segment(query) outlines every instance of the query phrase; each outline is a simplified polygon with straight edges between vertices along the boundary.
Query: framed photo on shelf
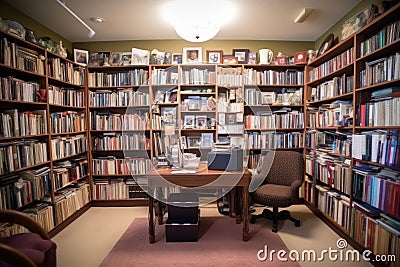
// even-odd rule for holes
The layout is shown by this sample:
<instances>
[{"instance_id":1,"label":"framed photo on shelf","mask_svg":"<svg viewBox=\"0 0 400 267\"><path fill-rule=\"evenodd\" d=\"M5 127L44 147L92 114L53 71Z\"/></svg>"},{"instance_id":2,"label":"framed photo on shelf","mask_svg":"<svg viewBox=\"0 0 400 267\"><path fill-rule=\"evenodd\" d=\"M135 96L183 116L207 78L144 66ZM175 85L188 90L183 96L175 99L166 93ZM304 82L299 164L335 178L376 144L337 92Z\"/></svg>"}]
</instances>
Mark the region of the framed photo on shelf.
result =
<instances>
[{"instance_id":1,"label":"framed photo on shelf","mask_svg":"<svg viewBox=\"0 0 400 267\"><path fill-rule=\"evenodd\" d=\"M238 58L232 55L228 55L224 54L223 57L223 64L228 64L226 65L233 64L238 64Z\"/></svg>"},{"instance_id":2,"label":"framed photo on shelf","mask_svg":"<svg viewBox=\"0 0 400 267\"><path fill-rule=\"evenodd\" d=\"M74 50L74 59L75 63L77 63L83 65L88 65L89 53L87 50L75 49Z\"/></svg>"},{"instance_id":3,"label":"framed photo on shelf","mask_svg":"<svg viewBox=\"0 0 400 267\"><path fill-rule=\"evenodd\" d=\"M121 57L120 65L126 66L129 65L133 65L131 64L132 52L122 52Z\"/></svg>"},{"instance_id":4,"label":"framed photo on shelf","mask_svg":"<svg viewBox=\"0 0 400 267\"><path fill-rule=\"evenodd\" d=\"M148 65L149 63L150 55L150 51L148 50L144 50L136 48L132 48L132 55L131 64L134 65ZM163 56L164 58L164 55Z\"/></svg>"},{"instance_id":5,"label":"framed photo on shelf","mask_svg":"<svg viewBox=\"0 0 400 267\"><path fill-rule=\"evenodd\" d=\"M182 54L178 53L173 53L172 56L172 64L182 64Z\"/></svg>"},{"instance_id":6,"label":"framed photo on shelf","mask_svg":"<svg viewBox=\"0 0 400 267\"><path fill-rule=\"evenodd\" d=\"M184 128L194 128L195 126L195 116L193 115L185 115L184 120Z\"/></svg>"},{"instance_id":7,"label":"framed photo on shelf","mask_svg":"<svg viewBox=\"0 0 400 267\"><path fill-rule=\"evenodd\" d=\"M248 60L248 64L257 64L257 52L249 52Z\"/></svg>"},{"instance_id":8,"label":"framed photo on shelf","mask_svg":"<svg viewBox=\"0 0 400 267\"><path fill-rule=\"evenodd\" d=\"M212 133L202 133L201 137L201 141L200 146L202 148L211 148L213 146L214 142L214 134Z\"/></svg>"},{"instance_id":9,"label":"framed photo on shelf","mask_svg":"<svg viewBox=\"0 0 400 267\"><path fill-rule=\"evenodd\" d=\"M223 51L221 50L207 50L206 53L207 63L217 64L221 64L222 63L223 55Z\"/></svg>"},{"instance_id":10,"label":"framed photo on shelf","mask_svg":"<svg viewBox=\"0 0 400 267\"><path fill-rule=\"evenodd\" d=\"M201 137L199 136L187 136L186 139L187 137L187 142L188 148L199 148L200 146L201 141Z\"/></svg>"},{"instance_id":11,"label":"framed photo on shelf","mask_svg":"<svg viewBox=\"0 0 400 267\"><path fill-rule=\"evenodd\" d=\"M184 48L183 49L183 63L186 64L197 63L201 63L202 61L202 48L200 47L186 47Z\"/></svg>"},{"instance_id":12,"label":"framed photo on shelf","mask_svg":"<svg viewBox=\"0 0 400 267\"><path fill-rule=\"evenodd\" d=\"M341 40L345 39L352 34L367 24L369 17L371 5L357 14L349 18L342 24L341 39Z\"/></svg>"},{"instance_id":13,"label":"framed photo on shelf","mask_svg":"<svg viewBox=\"0 0 400 267\"><path fill-rule=\"evenodd\" d=\"M198 115L200 116L196 116L196 128L206 128L207 126L207 116L203 115Z\"/></svg>"},{"instance_id":14,"label":"framed photo on shelf","mask_svg":"<svg viewBox=\"0 0 400 267\"><path fill-rule=\"evenodd\" d=\"M262 96L262 102L260 102L264 105L274 104L276 100L275 101L276 97L276 93L274 92L261 92Z\"/></svg>"},{"instance_id":15,"label":"framed photo on shelf","mask_svg":"<svg viewBox=\"0 0 400 267\"><path fill-rule=\"evenodd\" d=\"M95 53L90 53L88 61L88 66L100 66L99 59L99 55L96 51Z\"/></svg>"},{"instance_id":16,"label":"framed photo on shelf","mask_svg":"<svg viewBox=\"0 0 400 267\"><path fill-rule=\"evenodd\" d=\"M248 63L249 55L249 49L233 49L232 51L232 55L238 58L238 63L241 64L246 64Z\"/></svg>"},{"instance_id":17,"label":"framed photo on shelf","mask_svg":"<svg viewBox=\"0 0 400 267\"><path fill-rule=\"evenodd\" d=\"M122 56L122 52L112 52L111 55L110 61L110 65L115 66L121 65L120 64Z\"/></svg>"}]
</instances>

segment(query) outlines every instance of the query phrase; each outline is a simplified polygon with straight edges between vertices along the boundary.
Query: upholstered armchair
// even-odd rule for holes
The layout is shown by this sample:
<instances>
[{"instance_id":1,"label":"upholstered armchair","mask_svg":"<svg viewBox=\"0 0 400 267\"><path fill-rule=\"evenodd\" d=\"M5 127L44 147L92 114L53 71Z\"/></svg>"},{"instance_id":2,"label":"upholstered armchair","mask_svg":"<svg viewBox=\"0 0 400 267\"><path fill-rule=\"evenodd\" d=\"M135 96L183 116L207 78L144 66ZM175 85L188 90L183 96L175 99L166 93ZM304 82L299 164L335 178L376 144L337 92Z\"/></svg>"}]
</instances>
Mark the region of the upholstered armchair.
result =
<instances>
[{"instance_id":1,"label":"upholstered armchair","mask_svg":"<svg viewBox=\"0 0 400 267\"><path fill-rule=\"evenodd\" d=\"M7 237L0 237L0 266L3 267L7 266L30 267L56 267L56 244L52 241L50 239L46 231L33 219L24 213L12 210L8 210L0 209L0 223L4 223L17 224L23 226L28 229L31 233L23 233L17 234Z\"/></svg>"},{"instance_id":2,"label":"upholstered armchair","mask_svg":"<svg viewBox=\"0 0 400 267\"><path fill-rule=\"evenodd\" d=\"M261 184L251 195L252 202L267 206L272 207L272 211L266 208L260 215L252 215L250 222L254 224L257 219L262 218L273 219L273 224L272 231L277 233L277 228L278 220L290 219L294 223L296 227L300 227L300 221L292 217L289 211L285 210L278 212L278 208L284 208L289 206L298 202L298 191L304 180L304 162L302 154L292 151L278 151L274 152L269 152L264 156L261 159L257 168L259 173L254 174L254 179L265 179L259 184Z\"/></svg>"}]
</instances>

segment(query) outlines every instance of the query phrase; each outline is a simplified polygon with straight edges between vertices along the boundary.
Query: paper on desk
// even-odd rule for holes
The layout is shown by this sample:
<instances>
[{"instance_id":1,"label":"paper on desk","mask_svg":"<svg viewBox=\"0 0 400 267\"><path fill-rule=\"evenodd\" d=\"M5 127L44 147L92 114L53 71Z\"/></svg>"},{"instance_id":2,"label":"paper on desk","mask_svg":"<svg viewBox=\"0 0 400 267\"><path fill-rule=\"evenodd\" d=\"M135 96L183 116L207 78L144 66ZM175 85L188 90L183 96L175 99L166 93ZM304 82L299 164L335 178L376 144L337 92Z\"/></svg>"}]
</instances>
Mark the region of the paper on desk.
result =
<instances>
[{"instance_id":1,"label":"paper on desk","mask_svg":"<svg viewBox=\"0 0 400 267\"><path fill-rule=\"evenodd\" d=\"M172 174L187 173L196 173L196 170L188 170L183 169L179 170L172 170L171 172Z\"/></svg>"}]
</instances>

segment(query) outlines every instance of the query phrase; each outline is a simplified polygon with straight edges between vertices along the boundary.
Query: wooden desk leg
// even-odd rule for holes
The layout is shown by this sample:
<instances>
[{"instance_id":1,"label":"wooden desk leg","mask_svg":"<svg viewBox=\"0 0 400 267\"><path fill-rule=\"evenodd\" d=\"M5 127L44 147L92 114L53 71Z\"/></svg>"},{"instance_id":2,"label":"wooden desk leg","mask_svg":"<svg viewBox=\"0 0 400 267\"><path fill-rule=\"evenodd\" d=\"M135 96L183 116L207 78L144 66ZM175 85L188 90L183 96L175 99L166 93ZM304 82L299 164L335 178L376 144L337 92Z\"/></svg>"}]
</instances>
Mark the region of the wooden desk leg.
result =
<instances>
[{"instance_id":1,"label":"wooden desk leg","mask_svg":"<svg viewBox=\"0 0 400 267\"><path fill-rule=\"evenodd\" d=\"M245 242L249 240L249 193L248 186L243 186L242 191L243 200L242 198L243 203L242 207L243 225L243 234L242 238Z\"/></svg>"},{"instance_id":2,"label":"wooden desk leg","mask_svg":"<svg viewBox=\"0 0 400 267\"><path fill-rule=\"evenodd\" d=\"M158 211L158 215L157 217L158 221L158 225L162 225L163 223L163 218L164 214L163 212L162 203L159 199L157 205Z\"/></svg>"},{"instance_id":3,"label":"wooden desk leg","mask_svg":"<svg viewBox=\"0 0 400 267\"><path fill-rule=\"evenodd\" d=\"M149 194L149 241L151 244L155 243L155 230L153 214L154 212L154 207L153 202L154 204L154 200Z\"/></svg>"},{"instance_id":4,"label":"wooden desk leg","mask_svg":"<svg viewBox=\"0 0 400 267\"><path fill-rule=\"evenodd\" d=\"M235 198L234 205L235 203L235 210L236 224L240 224L242 221L242 192L242 188L240 187L236 187Z\"/></svg>"}]
</instances>

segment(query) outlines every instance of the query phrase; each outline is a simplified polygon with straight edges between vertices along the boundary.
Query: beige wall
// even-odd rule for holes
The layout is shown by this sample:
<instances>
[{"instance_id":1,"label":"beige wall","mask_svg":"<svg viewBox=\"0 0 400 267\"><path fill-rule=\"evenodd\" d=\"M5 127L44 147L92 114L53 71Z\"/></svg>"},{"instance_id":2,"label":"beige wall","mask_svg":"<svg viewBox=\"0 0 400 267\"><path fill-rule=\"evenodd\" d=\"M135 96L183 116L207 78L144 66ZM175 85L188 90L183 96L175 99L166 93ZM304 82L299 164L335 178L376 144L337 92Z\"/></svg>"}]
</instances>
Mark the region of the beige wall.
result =
<instances>
[{"instance_id":1,"label":"beige wall","mask_svg":"<svg viewBox=\"0 0 400 267\"><path fill-rule=\"evenodd\" d=\"M37 38L48 36L57 43L61 40L66 47L69 52L73 51L72 48L72 43L68 40L46 27L39 23L35 20L29 17L23 13L17 10L6 3L4 1L0 0L0 17L4 19L15 21L21 24L21 25L34 31Z\"/></svg>"},{"instance_id":2,"label":"beige wall","mask_svg":"<svg viewBox=\"0 0 400 267\"><path fill-rule=\"evenodd\" d=\"M354 15L358 14L361 11L368 7L373 3L376 1L374 0L362 0L358 5L349 12L342 17L337 23L330 28L315 41L315 50L320 49L318 48L322 45L321 44L328 34L333 33L334 33L335 39L337 38L338 41L341 41L341 31L343 22Z\"/></svg>"},{"instance_id":3,"label":"beige wall","mask_svg":"<svg viewBox=\"0 0 400 267\"><path fill-rule=\"evenodd\" d=\"M212 40L201 43L192 43L181 40L146 40L148 41L139 40L137 41L118 41L96 42L81 42L73 43L73 47L75 48L87 50L91 52L104 51L126 52L131 51L132 47L149 50L156 49L163 52L182 53L183 47L201 47L203 52L203 60L205 60L206 50L223 50L223 54L232 54L232 49L239 49L246 48L251 50L249 51L257 51L263 48L268 48L272 50L275 56L279 52L281 52L288 56L293 56L296 51L303 51L314 48L314 42L277 41L256 41L252 40L248 41L238 40Z\"/></svg>"}]
</instances>

